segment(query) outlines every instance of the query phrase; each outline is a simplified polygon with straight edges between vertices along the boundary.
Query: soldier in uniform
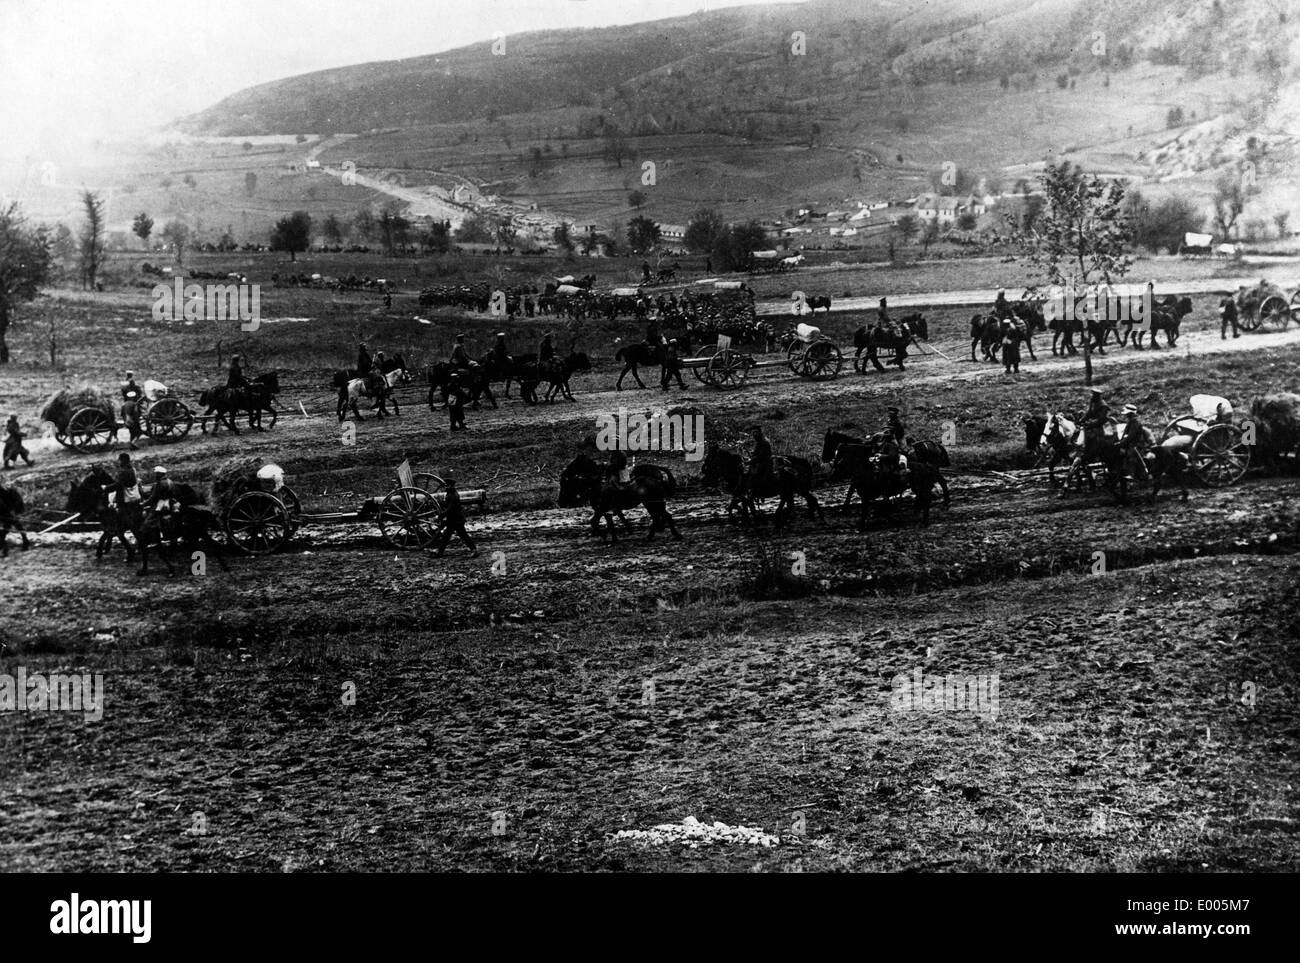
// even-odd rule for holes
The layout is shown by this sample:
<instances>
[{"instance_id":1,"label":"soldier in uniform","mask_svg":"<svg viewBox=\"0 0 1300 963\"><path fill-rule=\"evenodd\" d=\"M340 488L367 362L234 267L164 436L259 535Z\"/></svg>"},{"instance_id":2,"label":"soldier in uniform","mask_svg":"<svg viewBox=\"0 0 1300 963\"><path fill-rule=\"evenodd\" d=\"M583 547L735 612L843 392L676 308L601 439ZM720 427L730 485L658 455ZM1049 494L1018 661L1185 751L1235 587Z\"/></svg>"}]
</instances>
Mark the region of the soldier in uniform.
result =
<instances>
[{"instance_id":1,"label":"soldier in uniform","mask_svg":"<svg viewBox=\"0 0 1300 963\"><path fill-rule=\"evenodd\" d=\"M686 387L681 376L682 365L678 352L678 343L676 339L671 339L665 348L661 378L661 389L666 392L670 389L672 379L676 379L677 385L685 391Z\"/></svg>"},{"instance_id":2,"label":"soldier in uniform","mask_svg":"<svg viewBox=\"0 0 1300 963\"><path fill-rule=\"evenodd\" d=\"M555 356L555 352L552 340L552 335L548 332L543 337L539 345L538 354L538 365L540 366L554 361Z\"/></svg>"},{"instance_id":3,"label":"soldier in uniform","mask_svg":"<svg viewBox=\"0 0 1300 963\"><path fill-rule=\"evenodd\" d=\"M468 392L461 383L459 373L452 373L447 392L447 407L449 415L451 432L468 430L465 421L465 403L469 396Z\"/></svg>"},{"instance_id":4,"label":"soldier in uniform","mask_svg":"<svg viewBox=\"0 0 1300 963\"><path fill-rule=\"evenodd\" d=\"M628 460L626 454L620 449L615 448L610 453L607 474L611 481L615 483L622 483L627 480L626 476L628 469Z\"/></svg>"},{"instance_id":5,"label":"soldier in uniform","mask_svg":"<svg viewBox=\"0 0 1300 963\"><path fill-rule=\"evenodd\" d=\"M372 366L372 359L365 342L360 342L358 348L356 366L357 377L364 378L369 374Z\"/></svg>"},{"instance_id":6,"label":"soldier in uniform","mask_svg":"<svg viewBox=\"0 0 1300 963\"><path fill-rule=\"evenodd\" d=\"M470 368L472 363L464 344L465 340L465 335L461 334L456 336L455 343L449 360L451 365L455 369L466 369Z\"/></svg>"},{"instance_id":7,"label":"soldier in uniform","mask_svg":"<svg viewBox=\"0 0 1300 963\"><path fill-rule=\"evenodd\" d=\"M893 438L896 443L901 445L906 437L906 427L902 420L897 406L889 406L887 409L887 422L884 429L885 433Z\"/></svg>"},{"instance_id":8,"label":"soldier in uniform","mask_svg":"<svg viewBox=\"0 0 1300 963\"><path fill-rule=\"evenodd\" d=\"M144 392L141 386L136 382L132 371L126 371L125 380L120 387L120 391L123 402L120 409L121 419L128 429L131 449L136 449L135 441L139 438L142 433L140 418L140 411L144 396Z\"/></svg>"},{"instance_id":9,"label":"soldier in uniform","mask_svg":"<svg viewBox=\"0 0 1300 963\"><path fill-rule=\"evenodd\" d=\"M496 342L489 355L494 368L503 371L507 370L513 361L508 349L505 332L499 332L496 336Z\"/></svg>"},{"instance_id":10,"label":"soldier in uniform","mask_svg":"<svg viewBox=\"0 0 1300 963\"><path fill-rule=\"evenodd\" d=\"M3 452L3 468L8 469L20 456L29 467L34 464L23 442L24 436L16 413L12 413L9 417L6 426L6 435Z\"/></svg>"},{"instance_id":11,"label":"soldier in uniform","mask_svg":"<svg viewBox=\"0 0 1300 963\"><path fill-rule=\"evenodd\" d=\"M243 373L242 362L242 356L237 354L232 357L228 370L227 388L232 389L241 389L250 387L250 383Z\"/></svg>"},{"instance_id":12,"label":"soldier in uniform","mask_svg":"<svg viewBox=\"0 0 1300 963\"><path fill-rule=\"evenodd\" d=\"M1132 477L1138 477L1146 472L1145 465L1145 454L1156 445L1156 441L1153 433L1141 423L1137 407L1129 403L1122 411L1126 419L1124 433L1120 441L1120 447L1124 451L1126 471Z\"/></svg>"},{"instance_id":13,"label":"soldier in uniform","mask_svg":"<svg viewBox=\"0 0 1300 963\"><path fill-rule=\"evenodd\" d=\"M1223 298L1220 303L1221 325L1221 339L1226 340L1228 327L1231 326L1233 339L1239 338L1238 321L1238 312L1236 300L1233 296L1229 295Z\"/></svg>"},{"instance_id":14,"label":"soldier in uniform","mask_svg":"<svg viewBox=\"0 0 1300 963\"><path fill-rule=\"evenodd\" d=\"M1001 320L1011 317L1013 313L1005 293L1005 289L1000 288L997 293L994 304L993 309L994 316Z\"/></svg>"},{"instance_id":15,"label":"soldier in uniform","mask_svg":"<svg viewBox=\"0 0 1300 963\"><path fill-rule=\"evenodd\" d=\"M465 519L461 502L454 478L449 474L445 477L444 512L442 535L436 553L436 557L443 557L452 536L456 535L467 546L471 557L477 554L476 546L465 527Z\"/></svg>"},{"instance_id":16,"label":"soldier in uniform","mask_svg":"<svg viewBox=\"0 0 1300 963\"><path fill-rule=\"evenodd\" d=\"M114 494L114 506L120 513L127 505L138 503L141 497L136 473L129 454L123 451L118 457L118 465L113 484L104 486L104 490Z\"/></svg>"},{"instance_id":17,"label":"soldier in uniform","mask_svg":"<svg viewBox=\"0 0 1300 963\"><path fill-rule=\"evenodd\" d=\"M652 317L647 324L645 343L652 347L661 347L663 344L663 340L659 325L657 318Z\"/></svg>"}]
</instances>

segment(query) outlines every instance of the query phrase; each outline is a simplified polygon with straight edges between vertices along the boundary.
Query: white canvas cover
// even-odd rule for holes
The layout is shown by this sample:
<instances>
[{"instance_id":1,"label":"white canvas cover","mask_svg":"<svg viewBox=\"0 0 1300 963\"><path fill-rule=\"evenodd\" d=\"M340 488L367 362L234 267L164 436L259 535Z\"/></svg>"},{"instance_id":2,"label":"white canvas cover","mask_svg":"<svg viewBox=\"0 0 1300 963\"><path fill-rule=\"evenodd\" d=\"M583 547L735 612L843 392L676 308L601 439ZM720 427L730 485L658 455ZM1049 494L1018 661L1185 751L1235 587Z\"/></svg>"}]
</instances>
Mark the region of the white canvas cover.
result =
<instances>
[{"instance_id":1,"label":"white canvas cover","mask_svg":"<svg viewBox=\"0 0 1300 963\"><path fill-rule=\"evenodd\" d=\"M561 284L557 289L557 294L564 295L574 295L582 293L582 289L576 286L568 284Z\"/></svg>"},{"instance_id":2,"label":"white canvas cover","mask_svg":"<svg viewBox=\"0 0 1300 963\"><path fill-rule=\"evenodd\" d=\"M811 342L820 339L821 335L820 328L800 322L796 326L796 337L803 342Z\"/></svg>"},{"instance_id":3,"label":"white canvas cover","mask_svg":"<svg viewBox=\"0 0 1300 963\"><path fill-rule=\"evenodd\" d=\"M614 296L623 297L634 297L639 296L640 292L637 288L624 287L620 287L612 290L611 294Z\"/></svg>"},{"instance_id":4,"label":"white canvas cover","mask_svg":"<svg viewBox=\"0 0 1300 963\"><path fill-rule=\"evenodd\" d=\"M1186 232L1184 236L1184 245L1190 247L1194 246L1199 247L1207 247L1213 242L1213 234Z\"/></svg>"},{"instance_id":5,"label":"white canvas cover","mask_svg":"<svg viewBox=\"0 0 1300 963\"><path fill-rule=\"evenodd\" d=\"M755 259L766 260L774 259L779 256L779 252L774 249L769 250L753 251L752 255Z\"/></svg>"},{"instance_id":6,"label":"white canvas cover","mask_svg":"<svg viewBox=\"0 0 1300 963\"><path fill-rule=\"evenodd\" d=\"M1220 410L1225 421L1233 412L1233 407L1227 399L1206 394L1197 394L1190 397L1190 403L1193 416L1201 421L1210 422L1220 420Z\"/></svg>"},{"instance_id":7,"label":"white canvas cover","mask_svg":"<svg viewBox=\"0 0 1300 963\"><path fill-rule=\"evenodd\" d=\"M736 281L718 281L714 283L716 289L725 290L737 290L741 288L744 282Z\"/></svg>"},{"instance_id":8,"label":"white canvas cover","mask_svg":"<svg viewBox=\"0 0 1300 963\"><path fill-rule=\"evenodd\" d=\"M143 382L143 391L147 400L152 403L157 401L168 394L169 390L163 383L153 380L147 380Z\"/></svg>"}]
</instances>

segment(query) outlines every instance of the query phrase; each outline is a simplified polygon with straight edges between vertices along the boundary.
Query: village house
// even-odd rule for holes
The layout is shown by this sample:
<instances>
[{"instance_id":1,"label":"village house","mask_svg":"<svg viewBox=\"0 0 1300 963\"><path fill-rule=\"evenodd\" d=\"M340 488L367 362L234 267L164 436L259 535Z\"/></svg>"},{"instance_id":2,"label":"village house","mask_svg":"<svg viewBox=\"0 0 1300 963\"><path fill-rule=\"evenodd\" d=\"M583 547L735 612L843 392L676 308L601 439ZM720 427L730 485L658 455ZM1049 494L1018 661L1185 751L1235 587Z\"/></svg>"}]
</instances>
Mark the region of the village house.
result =
<instances>
[{"instance_id":1,"label":"village house","mask_svg":"<svg viewBox=\"0 0 1300 963\"><path fill-rule=\"evenodd\" d=\"M964 214L980 215L985 212L986 206L983 199L972 195L956 196L940 195L932 193L918 195L914 205L915 214L923 220L936 220L941 224L952 224Z\"/></svg>"}]
</instances>

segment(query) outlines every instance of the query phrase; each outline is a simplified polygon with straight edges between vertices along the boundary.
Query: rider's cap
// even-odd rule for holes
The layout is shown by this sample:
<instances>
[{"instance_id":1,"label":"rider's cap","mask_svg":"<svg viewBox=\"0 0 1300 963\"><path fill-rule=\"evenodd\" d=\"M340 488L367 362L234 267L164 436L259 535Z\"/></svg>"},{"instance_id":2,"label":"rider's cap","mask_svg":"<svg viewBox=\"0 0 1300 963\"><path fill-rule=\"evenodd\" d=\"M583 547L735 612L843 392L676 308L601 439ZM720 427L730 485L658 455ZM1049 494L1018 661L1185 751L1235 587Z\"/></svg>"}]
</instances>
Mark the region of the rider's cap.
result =
<instances>
[{"instance_id":1,"label":"rider's cap","mask_svg":"<svg viewBox=\"0 0 1300 963\"><path fill-rule=\"evenodd\" d=\"M1124 416L1134 416L1138 415L1138 410L1135 405L1129 404L1124 407L1123 412Z\"/></svg>"},{"instance_id":2,"label":"rider's cap","mask_svg":"<svg viewBox=\"0 0 1300 963\"><path fill-rule=\"evenodd\" d=\"M455 337L458 342L464 340L465 336L464 334L459 334Z\"/></svg>"},{"instance_id":3,"label":"rider's cap","mask_svg":"<svg viewBox=\"0 0 1300 963\"><path fill-rule=\"evenodd\" d=\"M133 377L133 371L132 371L127 370L125 374L127 378L129 378Z\"/></svg>"},{"instance_id":4,"label":"rider's cap","mask_svg":"<svg viewBox=\"0 0 1300 963\"><path fill-rule=\"evenodd\" d=\"M897 413L899 410L899 408L895 406L888 406L887 409L888 412Z\"/></svg>"},{"instance_id":5,"label":"rider's cap","mask_svg":"<svg viewBox=\"0 0 1300 963\"><path fill-rule=\"evenodd\" d=\"M1091 395L1097 397L1101 397L1102 393L1099 389L1091 389Z\"/></svg>"},{"instance_id":6,"label":"rider's cap","mask_svg":"<svg viewBox=\"0 0 1300 963\"><path fill-rule=\"evenodd\" d=\"M153 470L155 475L167 475L167 468L160 466L155 466Z\"/></svg>"},{"instance_id":7,"label":"rider's cap","mask_svg":"<svg viewBox=\"0 0 1300 963\"><path fill-rule=\"evenodd\" d=\"M501 338L505 338L506 336L505 332L498 332L496 336L496 337Z\"/></svg>"},{"instance_id":8,"label":"rider's cap","mask_svg":"<svg viewBox=\"0 0 1300 963\"><path fill-rule=\"evenodd\" d=\"M121 452L118 456L118 462L130 462L130 457L129 453L125 452Z\"/></svg>"},{"instance_id":9,"label":"rider's cap","mask_svg":"<svg viewBox=\"0 0 1300 963\"><path fill-rule=\"evenodd\" d=\"M1000 295L1004 295L1005 293L1005 288L999 288L998 290L998 294Z\"/></svg>"}]
</instances>

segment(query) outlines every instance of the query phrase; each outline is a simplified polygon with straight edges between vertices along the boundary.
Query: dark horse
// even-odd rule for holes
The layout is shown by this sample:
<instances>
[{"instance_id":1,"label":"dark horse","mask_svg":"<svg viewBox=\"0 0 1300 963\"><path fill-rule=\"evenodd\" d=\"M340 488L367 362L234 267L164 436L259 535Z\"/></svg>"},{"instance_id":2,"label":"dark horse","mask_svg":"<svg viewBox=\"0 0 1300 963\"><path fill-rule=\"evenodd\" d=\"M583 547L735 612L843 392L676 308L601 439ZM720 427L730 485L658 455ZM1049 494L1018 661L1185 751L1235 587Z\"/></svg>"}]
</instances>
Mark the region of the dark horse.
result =
<instances>
[{"instance_id":1,"label":"dark horse","mask_svg":"<svg viewBox=\"0 0 1300 963\"><path fill-rule=\"evenodd\" d=\"M170 575L176 574L167 542L174 548L178 541L190 549L201 548L212 552L223 570L228 570L220 544L211 537L211 530L220 527L214 514L201 506L201 499L191 486L180 484L175 487L179 508L165 524L157 512L143 509L139 502L118 508L111 507L107 487L113 484L114 478L101 468L95 468L90 476L70 487L66 510L80 513L82 518L99 522L103 531L97 544L96 559L101 558L119 538L127 550L128 564L134 560L134 550L125 535L129 530L141 552L141 566L137 574L148 574L148 546L156 545Z\"/></svg>"},{"instance_id":2,"label":"dark horse","mask_svg":"<svg viewBox=\"0 0 1300 963\"><path fill-rule=\"evenodd\" d=\"M864 440L834 429L828 429L822 444L822 461L831 465L831 477L838 481L848 477L849 489L844 495L844 510L848 511L855 490L861 499L862 493L855 485L855 469L860 461L871 461L880 451L880 442L874 438ZM944 494L944 509L953 502L943 470L953 464L948 455L948 449L938 442L912 442L904 450L911 478L918 477L914 469L920 467L922 476L930 478L931 489L937 485ZM928 506L925 515L928 521Z\"/></svg>"},{"instance_id":3,"label":"dark horse","mask_svg":"<svg viewBox=\"0 0 1300 963\"><path fill-rule=\"evenodd\" d=\"M592 508L591 526L593 534L599 533L601 517L606 520L611 542L618 541L613 516L618 515L627 531L632 527L623 512L641 504L646 508L651 522L646 541L651 540L656 532L666 526L674 539L682 538L665 503L677 493L675 479L668 469L650 465L638 465L632 470L630 483L621 483L609 473L609 469L585 454L574 459L561 473L558 503L561 507L575 507L586 504Z\"/></svg>"},{"instance_id":4,"label":"dark horse","mask_svg":"<svg viewBox=\"0 0 1300 963\"><path fill-rule=\"evenodd\" d=\"M0 556L7 556L9 552L7 538L10 531L14 531L21 535L22 550L30 549L30 541L20 517L25 510L25 505L21 494L16 487L8 486L0 480Z\"/></svg>"},{"instance_id":5,"label":"dark horse","mask_svg":"<svg viewBox=\"0 0 1300 963\"><path fill-rule=\"evenodd\" d=\"M497 369L489 366L486 361L471 368L456 368L448 362L439 362L427 366L425 373L429 386L428 402L431 410L435 410L439 407L437 400L440 393L443 405L446 404L453 374L458 375L459 386L468 391L474 408L480 407L480 398L485 398L495 410L499 406L490 385ZM505 375L504 371L496 379Z\"/></svg>"},{"instance_id":6,"label":"dark horse","mask_svg":"<svg viewBox=\"0 0 1300 963\"><path fill-rule=\"evenodd\" d=\"M592 371L591 361L585 353L572 351L564 359L554 359L545 363L538 363L534 360L530 365L526 363L520 366L515 377L519 380L521 395L530 403L538 403L536 392L537 385L544 380L549 386L546 396L547 403L552 403L558 393L571 402L575 400L569 384L570 379L574 373Z\"/></svg>"},{"instance_id":7,"label":"dark horse","mask_svg":"<svg viewBox=\"0 0 1300 963\"><path fill-rule=\"evenodd\" d=\"M262 431L261 416L263 412L273 412L273 404L279 389L277 372L271 371L254 377L248 387L230 388L223 386L214 386L201 393L199 402L206 407L205 417L216 415L213 424L213 434L222 422L234 433L239 433L234 420L240 412L248 412L250 429Z\"/></svg>"},{"instance_id":8,"label":"dark horse","mask_svg":"<svg viewBox=\"0 0 1300 963\"><path fill-rule=\"evenodd\" d=\"M724 491L732 496L727 509L728 517L740 507L742 520L760 521L762 517L757 502L773 495L778 496L778 504L773 516L775 525L780 526L786 514L794 511L794 499L796 495L803 497L807 504L810 516L820 519L824 517L818 501L812 492L813 470L808 460L795 456L777 456L773 457L772 472L760 480L756 489L752 483L742 455L718 446L711 446L704 460L701 479L705 487Z\"/></svg>"},{"instance_id":9,"label":"dark horse","mask_svg":"<svg viewBox=\"0 0 1300 963\"><path fill-rule=\"evenodd\" d=\"M615 360L623 364L623 368L616 382L616 390L620 390L624 379L630 372L640 389L646 387L639 377L638 367L664 366L667 350L663 345L652 345L642 342L634 342L619 348L615 355Z\"/></svg>"},{"instance_id":10,"label":"dark horse","mask_svg":"<svg viewBox=\"0 0 1300 963\"><path fill-rule=\"evenodd\" d=\"M1167 295L1152 307L1152 317L1150 321L1151 348L1159 348L1157 336L1160 331L1165 331L1168 347L1175 347L1179 336L1182 319L1193 311L1192 301L1189 297L1176 298L1172 295ZM1133 332L1134 345L1142 350L1145 331L1139 329Z\"/></svg>"}]
</instances>

